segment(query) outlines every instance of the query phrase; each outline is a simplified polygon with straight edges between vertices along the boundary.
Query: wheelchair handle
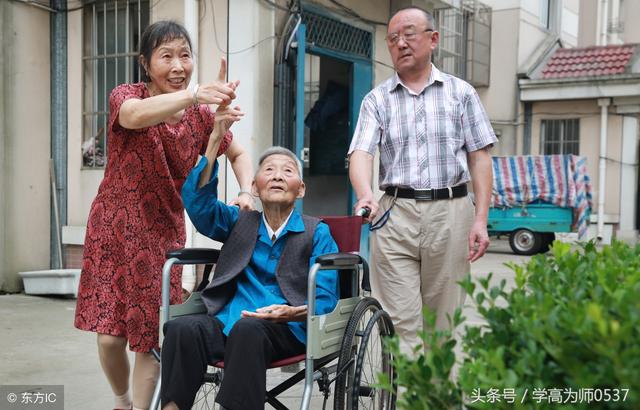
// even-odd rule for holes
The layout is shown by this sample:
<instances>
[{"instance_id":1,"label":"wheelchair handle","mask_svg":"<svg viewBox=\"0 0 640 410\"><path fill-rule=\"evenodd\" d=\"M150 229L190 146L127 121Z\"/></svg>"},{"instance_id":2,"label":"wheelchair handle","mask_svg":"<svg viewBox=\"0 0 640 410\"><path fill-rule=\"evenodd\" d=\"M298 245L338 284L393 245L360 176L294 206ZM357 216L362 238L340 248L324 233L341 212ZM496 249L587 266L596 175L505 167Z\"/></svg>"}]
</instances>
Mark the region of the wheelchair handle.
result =
<instances>
[{"instance_id":1,"label":"wheelchair handle","mask_svg":"<svg viewBox=\"0 0 640 410\"><path fill-rule=\"evenodd\" d=\"M369 216L371 212L371 209L368 207L364 207L357 210L355 215L358 216L364 217L365 218Z\"/></svg>"}]
</instances>

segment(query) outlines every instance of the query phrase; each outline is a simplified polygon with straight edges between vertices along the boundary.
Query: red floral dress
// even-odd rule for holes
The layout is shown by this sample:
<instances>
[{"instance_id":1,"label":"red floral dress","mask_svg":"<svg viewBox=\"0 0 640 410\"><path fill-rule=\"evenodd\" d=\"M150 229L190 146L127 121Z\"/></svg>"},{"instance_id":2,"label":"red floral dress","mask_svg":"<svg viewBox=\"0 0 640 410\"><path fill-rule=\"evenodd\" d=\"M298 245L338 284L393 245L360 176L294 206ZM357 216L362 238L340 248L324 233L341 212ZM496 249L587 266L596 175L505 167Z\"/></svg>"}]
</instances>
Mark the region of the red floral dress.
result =
<instances>
[{"instance_id":1,"label":"red floral dress","mask_svg":"<svg viewBox=\"0 0 640 410\"><path fill-rule=\"evenodd\" d=\"M103 180L91 207L88 219L75 319L75 326L80 329L127 338L132 352L147 352L158 344L159 309L161 294L161 272L167 250L185 246L185 228L181 189L186 177L195 164L198 155L204 153L214 122L214 115L207 105L192 106L184 110L183 118L176 124L163 123L140 130L129 130L120 126L118 120L119 109L124 101L130 98L147 99L149 94L144 83L118 85L111 93L108 141L108 159ZM181 303L181 267L175 267L171 274L171 303ZM226 151L233 137L228 133L223 140L218 155Z\"/></svg>"}]
</instances>

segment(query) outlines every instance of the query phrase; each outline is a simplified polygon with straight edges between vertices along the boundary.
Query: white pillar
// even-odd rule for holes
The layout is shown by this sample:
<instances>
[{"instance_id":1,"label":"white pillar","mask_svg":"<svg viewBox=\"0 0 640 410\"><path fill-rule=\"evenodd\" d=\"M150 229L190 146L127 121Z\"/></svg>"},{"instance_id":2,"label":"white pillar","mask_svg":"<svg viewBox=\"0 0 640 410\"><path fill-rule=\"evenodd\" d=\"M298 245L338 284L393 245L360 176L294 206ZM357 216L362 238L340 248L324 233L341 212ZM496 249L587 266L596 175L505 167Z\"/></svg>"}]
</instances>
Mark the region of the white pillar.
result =
<instances>
[{"instance_id":1,"label":"white pillar","mask_svg":"<svg viewBox=\"0 0 640 410\"><path fill-rule=\"evenodd\" d=\"M613 24L613 29L611 32L611 38L610 44L618 44L622 43L619 35L620 33L620 0L612 0L611 7L611 16L610 20Z\"/></svg>"},{"instance_id":2,"label":"white pillar","mask_svg":"<svg viewBox=\"0 0 640 410\"><path fill-rule=\"evenodd\" d=\"M623 117L621 165L620 186L620 220L619 229L616 235L618 239L629 241L633 243L637 240L636 220L638 187L638 170L637 165L639 160L638 155L638 138L639 134L638 121L638 117L627 115ZM639 112L640 106L637 106Z\"/></svg>"},{"instance_id":3,"label":"white pillar","mask_svg":"<svg viewBox=\"0 0 640 410\"><path fill-rule=\"evenodd\" d=\"M600 26L601 30L600 35L601 38L600 43L601 46L606 46L608 43L608 22L609 24L608 11L609 7L608 0L602 0L602 16L601 14L602 20Z\"/></svg>"},{"instance_id":4,"label":"white pillar","mask_svg":"<svg viewBox=\"0 0 640 410\"><path fill-rule=\"evenodd\" d=\"M608 108L610 104L610 98L598 98L598 104L601 108L600 135L599 164L598 193L598 208L597 231L597 236L598 240L603 240L604 215L605 201L606 171L607 139L608 117Z\"/></svg>"}]
</instances>

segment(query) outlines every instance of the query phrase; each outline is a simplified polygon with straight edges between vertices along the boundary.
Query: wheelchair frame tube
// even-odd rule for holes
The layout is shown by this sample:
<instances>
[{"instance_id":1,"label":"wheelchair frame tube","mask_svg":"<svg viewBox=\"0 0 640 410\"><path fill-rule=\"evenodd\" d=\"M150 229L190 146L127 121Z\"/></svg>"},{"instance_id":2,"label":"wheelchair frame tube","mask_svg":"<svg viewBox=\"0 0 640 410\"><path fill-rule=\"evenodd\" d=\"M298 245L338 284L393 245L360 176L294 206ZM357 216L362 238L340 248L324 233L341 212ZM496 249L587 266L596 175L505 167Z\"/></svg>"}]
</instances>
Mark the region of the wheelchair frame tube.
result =
<instances>
[{"instance_id":1,"label":"wheelchair frame tube","mask_svg":"<svg viewBox=\"0 0 640 410\"><path fill-rule=\"evenodd\" d=\"M162 277L162 293L161 306L163 310L162 315L163 323L169 322L170 292L170 274L172 266L177 262L179 262L179 258L169 258L163 266Z\"/></svg>"},{"instance_id":2,"label":"wheelchair frame tube","mask_svg":"<svg viewBox=\"0 0 640 410\"><path fill-rule=\"evenodd\" d=\"M161 319L163 323L168 323L170 315L169 313L170 303L170 275L171 269L176 262L180 262L178 258L170 258L164 263L163 268L161 281L162 291L161 299L162 315ZM150 409L155 410L159 409L160 401L161 375L161 371L152 396ZM158 332L162 332L161 327ZM160 360L160 366L162 366L162 362Z\"/></svg>"},{"instance_id":3,"label":"wheelchair frame tube","mask_svg":"<svg viewBox=\"0 0 640 410\"><path fill-rule=\"evenodd\" d=\"M314 368L313 359L309 354L309 343L313 343L313 341L307 338L307 346L305 362L305 384L303 396L300 409L305 410L309 408L312 393L314 378ZM310 270L308 279L307 316L307 332L311 327L312 322L311 320L313 315L315 315L316 303L316 281L317 273L320 269L321 265L318 263L314 263Z\"/></svg>"}]
</instances>

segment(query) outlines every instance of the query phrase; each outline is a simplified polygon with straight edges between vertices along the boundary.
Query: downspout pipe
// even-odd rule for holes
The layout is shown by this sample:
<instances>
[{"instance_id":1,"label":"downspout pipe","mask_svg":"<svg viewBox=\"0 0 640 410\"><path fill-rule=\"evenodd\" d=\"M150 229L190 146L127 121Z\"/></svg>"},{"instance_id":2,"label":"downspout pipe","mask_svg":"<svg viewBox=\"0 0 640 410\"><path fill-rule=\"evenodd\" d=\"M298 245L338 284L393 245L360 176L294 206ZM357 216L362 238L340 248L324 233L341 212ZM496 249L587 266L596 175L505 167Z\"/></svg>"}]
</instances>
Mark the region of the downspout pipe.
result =
<instances>
[{"instance_id":1,"label":"downspout pipe","mask_svg":"<svg viewBox=\"0 0 640 410\"><path fill-rule=\"evenodd\" d=\"M607 141L608 115L608 108L610 104L610 98L598 98L598 104L601 108L600 131L599 167L598 192L598 207L597 230L597 237L598 241L602 241L603 237L605 198L606 173Z\"/></svg>"},{"instance_id":2,"label":"downspout pipe","mask_svg":"<svg viewBox=\"0 0 640 410\"><path fill-rule=\"evenodd\" d=\"M51 155L54 166L57 195L51 197L57 197L59 214L56 216L54 204L52 203L50 209L50 265L52 269L60 269L62 258L59 254L62 244L58 243L60 237L58 230L67 224L67 198L68 194L67 183L67 137L68 133L67 90L67 15L65 11L58 11L50 13L50 96L51 116L50 120L51 134ZM67 0L51 0L51 7L55 10L67 10ZM59 226L55 226L56 217L59 221Z\"/></svg>"}]
</instances>

